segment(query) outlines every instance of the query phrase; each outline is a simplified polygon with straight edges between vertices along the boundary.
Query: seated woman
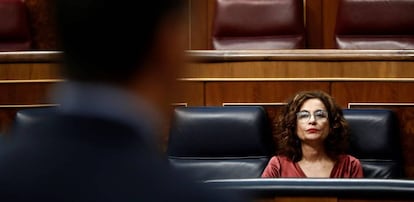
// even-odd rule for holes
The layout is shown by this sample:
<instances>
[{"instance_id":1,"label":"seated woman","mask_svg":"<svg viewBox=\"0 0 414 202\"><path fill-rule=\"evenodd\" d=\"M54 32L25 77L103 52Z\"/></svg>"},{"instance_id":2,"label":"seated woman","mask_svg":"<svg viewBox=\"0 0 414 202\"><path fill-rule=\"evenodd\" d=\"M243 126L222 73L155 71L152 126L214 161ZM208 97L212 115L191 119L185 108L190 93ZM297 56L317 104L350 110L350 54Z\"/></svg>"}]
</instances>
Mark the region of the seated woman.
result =
<instances>
[{"instance_id":1,"label":"seated woman","mask_svg":"<svg viewBox=\"0 0 414 202\"><path fill-rule=\"evenodd\" d=\"M284 110L276 127L276 137L279 153L270 160L262 175L263 178L305 177L332 178L358 178L363 177L363 172L359 160L352 156L345 154L346 148L348 144L348 128L341 109L328 94L318 91L311 91L307 92L300 92L289 102Z\"/></svg>"}]
</instances>

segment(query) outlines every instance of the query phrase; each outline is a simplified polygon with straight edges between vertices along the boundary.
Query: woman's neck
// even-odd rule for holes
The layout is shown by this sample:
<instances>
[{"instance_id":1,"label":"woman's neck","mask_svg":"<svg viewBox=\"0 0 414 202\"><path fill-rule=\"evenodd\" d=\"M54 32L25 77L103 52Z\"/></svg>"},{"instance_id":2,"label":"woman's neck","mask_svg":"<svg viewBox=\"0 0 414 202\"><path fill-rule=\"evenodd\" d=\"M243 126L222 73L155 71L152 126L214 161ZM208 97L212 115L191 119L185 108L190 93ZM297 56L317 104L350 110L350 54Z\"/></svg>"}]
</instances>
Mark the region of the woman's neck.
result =
<instances>
[{"instance_id":1,"label":"woman's neck","mask_svg":"<svg viewBox=\"0 0 414 202\"><path fill-rule=\"evenodd\" d=\"M309 162L313 162L325 160L329 159L325 151L323 144L311 144L302 142L301 148L302 150L302 160Z\"/></svg>"}]
</instances>

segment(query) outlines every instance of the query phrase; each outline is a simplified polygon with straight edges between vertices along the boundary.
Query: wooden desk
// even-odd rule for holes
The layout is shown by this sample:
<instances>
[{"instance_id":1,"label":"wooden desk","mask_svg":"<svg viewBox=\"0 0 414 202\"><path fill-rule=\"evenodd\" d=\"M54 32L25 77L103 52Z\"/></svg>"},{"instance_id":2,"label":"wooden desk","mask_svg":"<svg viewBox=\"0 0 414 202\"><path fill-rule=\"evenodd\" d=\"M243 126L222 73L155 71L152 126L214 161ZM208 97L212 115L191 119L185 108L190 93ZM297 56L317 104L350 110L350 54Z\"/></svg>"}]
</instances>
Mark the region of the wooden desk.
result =
<instances>
[{"instance_id":1,"label":"wooden desk","mask_svg":"<svg viewBox=\"0 0 414 202\"><path fill-rule=\"evenodd\" d=\"M393 50L389 51L379 50L279 50L277 51L193 51L189 52L190 58L193 63L186 68L181 77L186 80L207 81L236 80L243 81L323 81L327 80L334 81L399 80L414 81L414 71L411 69L414 62L414 50Z\"/></svg>"},{"instance_id":2,"label":"wooden desk","mask_svg":"<svg viewBox=\"0 0 414 202\"><path fill-rule=\"evenodd\" d=\"M344 108L385 108L395 110L400 120L402 132L402 147L405 159L405 172L408 177L414 178L414 110L414 51L406 50L389 51L355 50L276 50L272 51L188 51L190 63L180 72L179 85L176 91L176 105L188 106L261 105L266 107L271 118L277 116L280 109L289 97L300 90L323 90L333 95ZM16 111L23 108L37 107L52 104L47 98L47 90L57 82L62 81L59 72L59 66L62 58L60 52L8 52L0 54L0 131L5 131L10 125Z\"/></svg>"},{"instance_id":3,"label":"wooden desk","mask_svg":"<svg viewBox=\"0 0 414 202\"><path fill-rule=\"evenodd\" d=\"M384 202L409 201L414 201L414 182L411 180L392 180L370 179L319 179L311 178L307 179L293 178L275 178L273 179L236 179L212 180L205 182L216 189L223 190L229 190L244 194L249 197L257 198L261 202L299 202L303 201L310 202L316 201L321 202L357 202L380 201Z\"/></svg>"}]
</instances>

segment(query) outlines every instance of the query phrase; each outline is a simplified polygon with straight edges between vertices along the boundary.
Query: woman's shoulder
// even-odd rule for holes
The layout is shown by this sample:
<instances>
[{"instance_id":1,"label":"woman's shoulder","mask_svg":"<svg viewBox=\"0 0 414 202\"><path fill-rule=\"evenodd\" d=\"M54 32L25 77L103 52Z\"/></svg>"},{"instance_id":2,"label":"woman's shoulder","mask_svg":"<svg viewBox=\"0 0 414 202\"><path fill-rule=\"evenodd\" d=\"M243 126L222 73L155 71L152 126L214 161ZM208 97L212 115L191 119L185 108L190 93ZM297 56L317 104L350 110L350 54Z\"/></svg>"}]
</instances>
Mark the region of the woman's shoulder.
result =
<instances>
[{"instance_id":1,"label":"woman's shoulder","mask_svg":"<svg viewBox=\"0 0 414 202\"><path fill-rule=\"evenodd\" d=\"M293 162L287 157L282 155L276 155L274 156L270 159L270 162L273 164L275 164L275 163L280 165L281 164L289 163Z\"/></svg>"},{"instance_id":2,"label":"woman's shoulder","mask_svg":"<svg viewBox=\"0 0 414 202\"><path fill-rule=\"evenodd\" d=\"M263 173L262 172L262 177L267 178L273 178L286 177L286 172L288 172L294 170L295 170L295 168L294 164L290 159L285 156L278 155L274 155L270 160Z\"/></svg>"},{"instance_id":3,"label":"woman's shoulder","mask_svg":"<svg viewBox=\"0 0 414 202\"><path fill-rule=\"evenodd\" d=\"M351 155L345 154L341 155L340 154L338 161L344 162L348 162L352 164L360 164L359 158L358 160L356 157L355 157Z\"/></svg>"},{"instance_id":4,"label":"woman's shoulder","mask_svg":"<svg viewBox=\"0 0 414 202\"><path fill-rule=\"evenodd\" d=\"M343 170L343 172L347 173L346 177L357 178L361 178L364 176L362 166L360 162L356 157L349 155L340 155L338 164L338 168L339 168Z\"/></svg>"}]
</instances>

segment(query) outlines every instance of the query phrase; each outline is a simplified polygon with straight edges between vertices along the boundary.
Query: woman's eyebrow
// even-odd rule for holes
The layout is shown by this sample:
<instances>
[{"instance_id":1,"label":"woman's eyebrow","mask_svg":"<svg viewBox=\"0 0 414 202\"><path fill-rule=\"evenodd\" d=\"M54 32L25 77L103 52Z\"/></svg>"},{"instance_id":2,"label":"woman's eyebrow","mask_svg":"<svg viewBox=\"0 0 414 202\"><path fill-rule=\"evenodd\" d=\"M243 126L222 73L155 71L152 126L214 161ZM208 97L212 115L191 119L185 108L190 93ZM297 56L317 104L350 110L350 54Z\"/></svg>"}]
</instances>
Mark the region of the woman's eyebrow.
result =
<instances>
[{"instance_id":1,"label":"woman's eyebrow","mask_svg":"<svg viewBox=\"0 0 414 202\"><path fill-rule=\"evenodd\" d=\"M327 111L324 109L317 109L313 112L322 111ZM303 109L305 110L301 110L298 112L309 112L310 114L310 111Z\"/></svg>"}]
</instances>

